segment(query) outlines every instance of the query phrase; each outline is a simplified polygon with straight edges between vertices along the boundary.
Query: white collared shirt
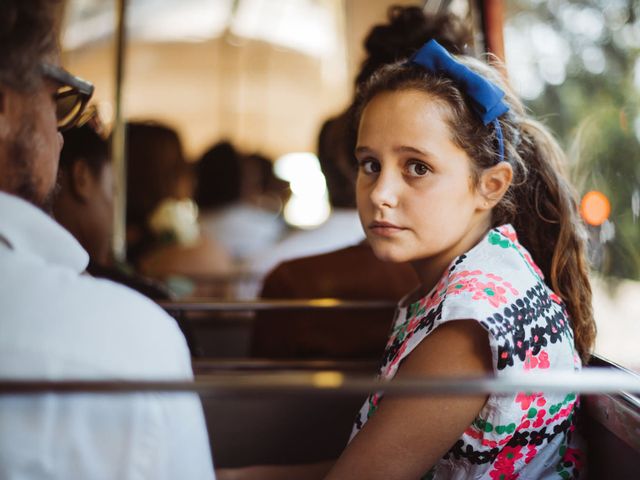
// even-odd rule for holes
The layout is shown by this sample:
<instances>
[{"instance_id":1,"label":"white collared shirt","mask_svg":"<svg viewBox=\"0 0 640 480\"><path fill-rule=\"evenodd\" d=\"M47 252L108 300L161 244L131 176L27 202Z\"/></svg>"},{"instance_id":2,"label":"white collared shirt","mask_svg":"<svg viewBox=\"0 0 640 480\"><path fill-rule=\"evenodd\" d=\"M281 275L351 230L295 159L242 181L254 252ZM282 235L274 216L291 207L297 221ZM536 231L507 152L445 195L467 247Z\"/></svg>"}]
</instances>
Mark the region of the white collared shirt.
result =
<instances>
[{"instance_id":1,"label":"white collared shirt","mask_svg":"<svg viewBox=\"0 0 640 480\"><path fill-rule=\"evenodd\" d=\"M82 274L88 262L88 255L71 235L42 211L15 196L0 192L0 378L71 379L187 380L193 378L188 347L175 321L150 300L123 286ZM197 396L188 394L84 395L0 396L0 479L212 479L214 475L202 406Z\"/></svg>"}]
</instances>

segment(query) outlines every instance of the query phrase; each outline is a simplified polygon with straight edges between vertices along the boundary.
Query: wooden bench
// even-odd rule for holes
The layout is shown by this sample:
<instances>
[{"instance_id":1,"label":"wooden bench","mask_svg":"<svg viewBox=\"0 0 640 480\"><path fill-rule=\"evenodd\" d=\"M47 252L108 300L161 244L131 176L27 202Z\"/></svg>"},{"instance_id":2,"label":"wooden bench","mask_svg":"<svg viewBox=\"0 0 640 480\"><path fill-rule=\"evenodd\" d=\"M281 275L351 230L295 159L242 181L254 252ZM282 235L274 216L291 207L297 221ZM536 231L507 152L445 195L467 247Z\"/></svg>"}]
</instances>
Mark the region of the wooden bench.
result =
<instances>
[{"instance_id":1,"label":"wooden bench","mask_svg":"<svg viewBox=\"0 0 640 480\"><path fill-rule=\"evenodd\" d=\"M367 355L358 354L356 343L360 341L371 343L363 333L361 338L352 338L354 346L354 355L348 353L341 358L363 358L378 359L384 346L384 342L393 318L395 303L387 301L354 301L325 298L324 299L284 300L256 300L252 301L236 300L213 300L164 302L158 304L177 320L186 338L193 356L197 358L245 358L251 356L251 345L256 315L269 314L270 318L285 313L289 318L293 315L300 317L301 321L306 321L311 318L317 319L320 314L326 319L341 314L343 318L338 325L344 325L343 332L333 324L327 324L328 334L339 335L347 331L347 327L344 313L353 314L353 318L362 323L362 316L371 311L388 319L388 325L384 325L378 334L379 352L374 348L374 353ZM315 322L316 331L322 328L322 322Z\"/></svg>"}]
</instances>

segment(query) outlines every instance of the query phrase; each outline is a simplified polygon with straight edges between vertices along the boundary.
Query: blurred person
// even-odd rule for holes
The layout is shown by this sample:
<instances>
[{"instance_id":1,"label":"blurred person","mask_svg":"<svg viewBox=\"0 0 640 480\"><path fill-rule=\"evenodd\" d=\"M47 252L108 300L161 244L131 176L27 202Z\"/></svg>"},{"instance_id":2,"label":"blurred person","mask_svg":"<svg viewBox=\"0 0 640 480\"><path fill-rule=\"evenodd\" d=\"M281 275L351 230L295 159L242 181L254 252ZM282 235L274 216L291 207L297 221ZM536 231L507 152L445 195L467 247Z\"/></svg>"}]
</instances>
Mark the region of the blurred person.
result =
<instances>
[{"instance_id":1,"label":"blurred person","mask_svg":"<svg viewBox=\"0 0 640 480\"><path fill-rule=\"evenodd\" d=\"M268 191L275 184L273 177L271 161L264 157L257 155L245 156L228 141L220 141L207 150L196 164L197 185L195 199L201 213L202 229L224 246L234 259L238 268L242 269L244 261L255 253L269 248L280 239L286 229L281 216L280 199Z\"/></svg>"},{"instance_id":2,"label":"blurred person","mask_svg":"<svg viewBox=\"0 0 640 480\"><path fill-rule=\"evenodd\" d=\"M364 300L368 299L397 301L418 282L409 264L386 263L376 258L367 241L351 240L352 245L331 252L285 261L268 274L264 280L261 295L265 298L308 298L327 297ZM391 319L387 311L365 313L326 313L318 312L306 316L260 312L256 319L252 347L253 354L262 357L363 357L378 358L384 347ZM373 27L367 35L364 44L367 55L355 80L356 87L365 82L374 71L381 66L409 56L429 39L436 38L450 51L457 53L471 52L472 32L468 25L456 16L449 14L428 15L416 6L393 6L388 9L387 22ZM318 144L318 156L326 181L331 205L343 212L351 212L358 231L362 231L355 212L355 183L357 164L355 157L356 131L352 124L353 110L352 104L345 112L326 121L321 128ZM292 257L298 252L288 243L283 242L285 252ZM299 236L307 241L311 234Z\"/></svg>"},{"instance_id":3,"label":"blurred person","mask_svg":"<svg viewBox=\"0 0 640 480\"><path fill-rule=\"evenodd\" d=\"M64 143L61 153L58 177L58 189L54 197L53 208L54 218L76 238L90 256L87 272L96 277L109 279L126 285L153 299L170 299L170 293L163 285L127 271L124 266L115 266L111 254L111 241L113 229L113 207L114 179L108 143L88 121L81 126L72 128L63 133Z\"/></svg>"},{"instance_id":4,"label":"blurred person","mask_svg":"<svg viewBox=\"0 0 640 480\"><path fill-rule=\"evenodd\" d=\"M270 248L262 250L249 261L250 270L261 276L268 272L280 263L291 259L329 252L337 249L354 245L365 239L353 202L353 180L344 176L339 167L340 162L345 162L342 148L346 122L339 118L327 120L320 129L317 151L321 169L325 178L331 211L326 221L316 228L305 230L298 230L286 236L282 241Z\"/></svg>"},{"instance_id":5,"label":"blurred person","mask_svg":"<svg viewBox=\"0 0 640 480\"><path fill-rule=\"evenodd\" d=\"M262 154L254 153L242 157L243 173L242 197L247 202L261 209L281 215L286 202L290 196L290 187L288 182L277 177L274 172L274 164L272 160ZM281 216L279 218L281 226L283 225Z\"/></svg>"},{"instance_id":6,"label":"blurred person","mask_svg":"<svg viewBox=\"0 0 640 480\"><path fill-rule=\"evenodd\" d=\"M216 240L201 232L198 222L198 210L193 200L194 179L190 166L185 160L180 139L176 131L166 126L151 122L132 122L127 125L127 229L128 245L127 256L143 275L165 280L178 276L192 277L225 275L232 271L232 260L223 247Z\"/></svg>"},{"instance_id":7,"label":"blurred person","mask_svg":"<svg viewBox=\"0 0 640 480\"><path fill-rule=\"evenodd\" d=\"M50 202L55 185L62 138L59 130L73 126L92 93L93 86L61 69L57 43L62 3L50 0L5 0L0 18L0 206L0 331L0 378L7 380L191 380L193 376L186 343L175 321L149 299L119 284L82 275L88 263L88 254L72 236L49 216ZM65 479L88 478L143 478L147 479L214 478L207 432L199 398L193 394L47 395L13 395L0 397L0 477Z\"/></svg>"}]
</instances>

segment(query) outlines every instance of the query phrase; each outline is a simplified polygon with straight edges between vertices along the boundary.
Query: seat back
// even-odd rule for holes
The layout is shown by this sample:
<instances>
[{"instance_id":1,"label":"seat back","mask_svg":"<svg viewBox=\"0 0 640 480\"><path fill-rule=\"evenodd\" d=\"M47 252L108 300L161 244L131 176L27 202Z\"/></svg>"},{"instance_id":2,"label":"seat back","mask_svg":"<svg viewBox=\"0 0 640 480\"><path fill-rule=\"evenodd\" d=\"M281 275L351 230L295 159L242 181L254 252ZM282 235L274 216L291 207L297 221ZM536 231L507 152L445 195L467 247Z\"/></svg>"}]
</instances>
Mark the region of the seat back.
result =
<instances>
[{"instance_id":1,"label":"seat back","mask_svg":"<svg viewBox=\"0 0 640 480\"><path fill-rule=\"evenodd\" d=\"M636 396L625 393L614 395L605 394L595 395L582 395L583 406L581 420L583 434L586 438L588 449L588 466L589 478L597 479L612 478L640 478L640 399ZM621 367L600 357L593 355L590 366L609 368L615 370L626 370Z\"/></svg>"},{"instance_id":2,"label":"seat back","mask_svg":"<svg viewBox=\"0 0 640 480\"><path fill-rule=\"evenodd\" d=\"M278 321L278 316L289 319L300 318L299 326L309 325L309 321L315 321L315 334L323 338L325 344L333 339L344 344L353 344L353 349L344 348L338 358L364 358L379 359L392 321L395 303L387 301L355 301L332 299L289 299L281 300L263 299L254 301L236 300L223 300L160 302L161 306L177 320L188 342L192 355L197 358L241 358L251 356L251 345L257 313L262 315L262 331L266 328L275 336L282 335L282 326ZM371 322L371 314L382 315L386 322L375 330ZM357 347L362 342L373 344L373 348ZM307 355L314 358L335 358L337 356ZM270 355L266 353L263 357L292 357L292 355ZM377 337L368 338L377 332Z\"/></svg>"},{"instance_id":3,"label":"seat back","mask_svg":"<svg viewBox=\"0 0 640 480\"><path fill-rule=\"evenodd\" d=\"M219 468L240 467L261 464L280 465L309 463L337 458L346 446L356 414L367 396L361 394L332 396L309 392L285 396L268 393L257 396L203 396L202 401L211 442L215 465ZM375 375L376 365L372 362L305 361L286 361L235 360L226 362L212 361L194 361L196 377L214 372L229 371L268 371L272 372L329 370L343 373Z\"/></svg>"}]
</instances>

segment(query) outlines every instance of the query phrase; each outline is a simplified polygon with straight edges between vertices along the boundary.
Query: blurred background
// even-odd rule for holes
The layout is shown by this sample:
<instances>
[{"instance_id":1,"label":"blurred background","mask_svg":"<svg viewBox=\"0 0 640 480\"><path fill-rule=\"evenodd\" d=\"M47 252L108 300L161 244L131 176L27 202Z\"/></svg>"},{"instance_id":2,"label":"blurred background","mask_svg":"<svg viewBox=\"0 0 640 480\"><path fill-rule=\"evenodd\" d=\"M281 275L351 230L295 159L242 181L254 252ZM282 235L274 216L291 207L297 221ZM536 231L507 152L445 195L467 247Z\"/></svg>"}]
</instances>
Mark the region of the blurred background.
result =
<instances>
[{"instance_id":1,"label":"blurred background","mask_svg":"<svg viewBox=\"0 0 640 480\"><path fill-rule=\"evenodd\" d=\"M332 212L317 155L319 130L327 118L340 113L350 104L355 77L364 56L362 41L372 26L385 21L389 5L416 5L432 11L451 10L478 28L478 1L468 0L415 2L376 0L127 0L120 115L127 122L167 126L177 132L181 158L194 169L213 145L226 141L244 161L239 190L248 189L247 178L264 167L248 167L247 157L258 156L276 168L258 176L259 192L244 195L242 200L279 222L277 227L252 236L259 243L277 242L300 230L320 229ZM504 46L508 78L534 114L551 127L570 156L569 169L581 199L581 212L588 227L595 292L595 312L599 330L596 352L640 372L640 130L640 4L634 0L510 0L504 2ZM116 97L117 21L120 2L105 0L68 0L63 28L63 63L68 70L95 83L94 104L106 132L110 132L117 112ZM254 269L247 259L260 256L260 246L246 243L216 272L198 270L166 272L156 266L166 264L154 257L141 262L147 275L171 282L174 291L187 296L203 292L193 290L193 279L245 278L246 282L238 288L213 295L250 299L257 294L254 284L273 264ZM186 204L153 209L157 225L194 222L198 214ZM244 211L225 217L227 230L260 223ZM197 187L188 173L175 189L185 189L184 198L197 197ZM227 249L237 247L237 240L213 240ZM136 178L143 189L146 166ZM135 242L136 231L127 231L128 243ZM483 45L473 45L477 52L483 51Z\"/></svg>"}]
</instances>

